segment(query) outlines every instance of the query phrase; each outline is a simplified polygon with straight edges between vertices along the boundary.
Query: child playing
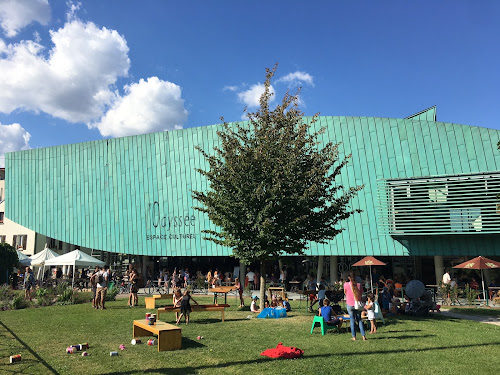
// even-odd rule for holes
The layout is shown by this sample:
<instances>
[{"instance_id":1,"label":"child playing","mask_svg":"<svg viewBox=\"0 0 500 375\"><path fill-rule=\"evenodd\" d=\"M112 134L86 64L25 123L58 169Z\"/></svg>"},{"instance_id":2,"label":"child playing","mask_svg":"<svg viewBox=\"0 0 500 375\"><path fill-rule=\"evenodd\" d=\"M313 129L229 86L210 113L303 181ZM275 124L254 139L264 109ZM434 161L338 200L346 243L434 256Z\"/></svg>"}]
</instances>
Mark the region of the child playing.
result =
<instances>
[{"instance_id":1,"label":"child playing","mask_svg":"<svg viewBox=\"0 0 500 375\"><path fill-rule=\"evenodd\" d=\"M182 297L181 289L177 288L176 288L174 292L173 299L173 306L176 307L181 307ZM179 314L176 310L176 322L179 318Z\"/></svg>"},{"instance_id":2,"label":"child playing","mask_svg":"<svg viewBox=\"0 0 500 375\"><path fill-rule=\"evenodd\" d=\"M190 303L190 299L198 305L198 302L194 300L195 299L191 297L189 290L186 290L182 298L180 308L181 313L176 323L178 325L183 315L185 318L186 326L189 322L189 318L191 310L192 311Z\"/></svg>"},{"instance_id":3,"label":"child playing","mask_svg":"<svg viewBox=\"0 0 500 375\"><path fill-rule=\"evenodd\" d=\"M257 305L257 301L258 297L256 296L255 295L252 299L252 301L250 307L250 311L253 312L259 312L259 307Z\"/></svg>"},{"instance_id":4,"label":"child playing","mask_svg":"<svg viewBox=\"0 0 500 375\"><path fill-rule=\"evenodd\" d=\"M365 305L365 308L367 312L367 316L371 326L370 334L372 334L376 333L376 327L375 310L374 297L373 293L368 293L367 296L367 301Z\"/></svg>"},{"instance_id":5,"label":"child playing","mask_svg":"<svg viewBox=\"0 0 500 375\"><path fill-rule=\"evenodd\" d=\"M243 287L238 277L237 279L236 277L235 282L235 286L237 289L239 294L240 302L240 306L238 307L244 307L243 291Z\"/></svg>"},{"instance_id":6,"label":"child playing","mask_svg":"<svg viewBox=\"0 0 500 375\"><path fill-rule=\"evenodd\" d=\"M341 327L343 323L343 319L338 317L337 316L333 309L330 305L330 300L329 302L328 298L324 298L323 301L323 305L320 309L319 311L319 315L323 317L324 321L329 325L337 325L339 329Z\"/></svg>"},{"instance_id":7,"label":"child playing","mask_svg":"<svg viewBox=\"0 0 500 375\"><path fill-rule=\"evenodd\" d=\"M281 306L286 309L286 312L290 312L291 311L291 307L288 301L287 300L283 300L282 297L278 297L278 305Z\"/></svg>"}]
</instances>

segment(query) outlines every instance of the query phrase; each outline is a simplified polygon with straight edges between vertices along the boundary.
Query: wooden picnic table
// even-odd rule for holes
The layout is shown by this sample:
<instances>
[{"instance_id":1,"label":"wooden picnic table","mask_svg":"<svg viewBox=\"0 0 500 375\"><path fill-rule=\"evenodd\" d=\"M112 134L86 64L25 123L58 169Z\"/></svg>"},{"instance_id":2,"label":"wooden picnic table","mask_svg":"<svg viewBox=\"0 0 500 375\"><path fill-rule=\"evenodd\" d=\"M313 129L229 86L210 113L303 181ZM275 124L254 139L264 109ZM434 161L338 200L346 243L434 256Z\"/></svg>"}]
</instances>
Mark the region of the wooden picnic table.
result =
<instances>
[{"instance_id":1,"label":"wooden picnic table","mask_svg":"<svg viewBox=\"0 0 500 375\"><path fill-rule=\"evenodd\" d=\"M163 322L156 321L154 325L149 325L148 320L145 319L141 320L133 320L133 337L140 337L157 335L158 339L158 351L165 351L181 349L182 343L182 339L181 328L177 326Z\"/></svg>"},{"instance_id":2,"label":"wooden picnic table","mask_svg":"<svg viewBox=\"0 0 500 375\"><path fill-rule=\"evenodd\" d=\"M172 300L173 294L160 294L158 295L154 295L150 297L145 297L145 301L146 309L154 309L156 308L155 303L156 305L156 300L167 299L168 299Z\"/></svg>"},{"instance_id":3,"label":"wooden picnic table","mask_svg":"<svg viewBox=\"0 0 500 375\"><path fill-rule=\"evenodd\" d=\"M217 300L218 294L224 294L224 304L227 304L227 293L234 291L238 289L235 285L230 285L232 286L220 286L208 289L209 292L214 293L214 304L217 304Z\"/></svg>"},{"instance_id":4,"label":"wooden picnic table","mask_svg":"<svg viewBox=\"0 0 500 375\"><path fill-rule=\"evenodd\" d=\"M211 305L209 304L207 305L191 305L191 308L193 312L198 311L220 311L221 313L221 319L223 323L224 321L224 312L226 307L230 307L230 305L224 304L215 304ZM180 307L176 307L172 306L166 306L162 308L158 308L157 311L157 315L159 321L160 318L160 314L168 312L180 312Z\"/></svg>"}]
</instances>

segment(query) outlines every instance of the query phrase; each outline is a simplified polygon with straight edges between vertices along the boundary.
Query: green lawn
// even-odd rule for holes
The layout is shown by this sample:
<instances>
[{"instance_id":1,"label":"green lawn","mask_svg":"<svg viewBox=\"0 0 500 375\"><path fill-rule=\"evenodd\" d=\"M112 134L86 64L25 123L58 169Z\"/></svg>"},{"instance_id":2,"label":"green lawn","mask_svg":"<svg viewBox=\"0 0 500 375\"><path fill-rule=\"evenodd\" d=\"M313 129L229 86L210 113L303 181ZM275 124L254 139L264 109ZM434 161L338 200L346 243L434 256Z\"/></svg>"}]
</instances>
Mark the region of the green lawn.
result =
<instances>
[{"instance_id":1,"label":"green lawn","mask_svg":"<svg viewBox=\"0 0 500 375\"><path fill-rule=\"evenodd\" d=\"M428 318L389 318L386 326L380 326L377 335L368 335L369 341L350 341L350 334L337 334L332 331L326 336L321 336L319 327L310 335L312 315L297 311L297 302L291 303L294 309L289 318L274 320L248 319L250 311L238 311L232 307L226 312L226 321L222 323L218 312L193 313L189 326L182 325L183 350L157 353L156 348L144 344L132 346L132 320L143 319L145 314L144 301L140 298L141 307L127 308L125 299L109 303L106 311L94 311L89 304L50 307L0 312L0 373L45 374L184 374L368 374L498 374L500 370L500 327L457 319L448 319L438 315ZM295 346L304 350L304 358L296 360L274 360L258 355L264 350L275 346L280 342L288 346ZM90 343L89 358L78 354L68 355L65 351L67 346L85 342ZM9 355L22 353L23 361L12 365L8 364ZM210 303L210 298L194 297L202 303ZM119 351L118 357L109 357L109 351ZM122 343L128 347L123 351L117 349ZM174 315L164 315L172 323ZM203 340L196 340L198 335L204 336ZM230 298L229 303L234 305L234 298Z\"/></svg>"},{"instance_id":2,"label":"green lawn","mask_svg":"<svg viewBox=\"0 0 500 375\"><path fill-rule=\"evenodd\" d=\"M449 311L455 313L459 313L468 315L489 316L493 316L497 317L500 316L500 309L496 308L486 308L464 307L454 307L449 309Z\"/></svg>"}]
</instances>

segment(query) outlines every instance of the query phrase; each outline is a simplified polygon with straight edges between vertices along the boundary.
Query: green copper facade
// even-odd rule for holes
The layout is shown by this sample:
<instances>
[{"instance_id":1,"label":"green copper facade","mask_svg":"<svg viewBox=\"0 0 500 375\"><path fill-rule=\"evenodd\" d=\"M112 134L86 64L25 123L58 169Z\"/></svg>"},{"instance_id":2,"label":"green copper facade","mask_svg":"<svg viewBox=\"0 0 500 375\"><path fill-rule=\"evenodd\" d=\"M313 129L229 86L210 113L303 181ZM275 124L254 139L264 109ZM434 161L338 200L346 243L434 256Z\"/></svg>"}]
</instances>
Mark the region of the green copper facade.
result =
<instances>
[{"instance_id":1,"label":"green copper facade","mask_svg":"<svg viewBox=\"0 0 500 375\"><path fill-rule=\"evenodd\" d=\"M207 189L207 184L194 168L208 168L200 153L194 149L197 144L209 152L217 142L216 131L220 125L202 127L17 152L6 154L6 215L14 221L47 236L80 246L108 251L153 256L228 256L231 251L202 239L201 231L213 227L207 217L192 208L194 204L190 191ZM367 255L392 256L415 255L500 255L498 243L500 228L490 228L488 232L470 234L466 232L414 234L396 233L384 226L394 207L388 204L385 186L415 178L431 177L445 179L451 175L500 175L500 154L496 148L500 132L490 129L435 121L435 107L405 119L361 117L320 117L315 127L327 127L323 139L341 142L340 151L343 155L352 154L352 160L344 170L338 182L347 186L366 185L351 204L363 210L362 214L354 215L344 223L345 231L327 245L311 244L308 255ZM488 215L497 215L496 202L488 201Z\"/></svg>"}]
</instances>

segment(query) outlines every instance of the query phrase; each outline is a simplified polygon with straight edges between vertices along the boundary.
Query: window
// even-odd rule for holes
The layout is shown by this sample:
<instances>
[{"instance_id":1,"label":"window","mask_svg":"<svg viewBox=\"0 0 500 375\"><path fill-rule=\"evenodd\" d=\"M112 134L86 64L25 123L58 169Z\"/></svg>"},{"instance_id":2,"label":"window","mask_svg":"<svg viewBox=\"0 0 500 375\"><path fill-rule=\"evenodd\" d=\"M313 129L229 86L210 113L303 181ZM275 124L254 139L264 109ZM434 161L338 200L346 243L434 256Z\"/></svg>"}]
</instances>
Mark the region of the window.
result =
<instances>
[{"instance_id":1,"label":"window","mask_svg":"<svg viewBox=\"0 0 500 375\"><path fill-rule=\"evenodd\" d=\"M0 188L0 202L4 201L3 200L3 188Z\"/></svg>"},{"instance_id":2,"label":"window","mask_svg":"<svg viewBox=\"0 0 500 375\"><path fill-rule=\"evenodd\" d=\"M4 212L0 212L0 224L3 224L4 220Z\"/></svg>"},{"instance_id":3,"label":"window","mask_svg":"<svg viewBox=\"0 0 500 375\"><path fill-rule=\"evenodd\" d=\"M482 231L483 226L481 212L480 208L475 208L463 209L452 208L450 211L450 224L452 232L465 232L474 231L478 232Z\"/></svg>"},{"instance_id":4,"label":"window","mask_svg":"<svg viewBox=\"0 0 500 375\"><path fill-rule=\"evenodd\" d=\"M13 246L17 249L21 248L24 250L26 250L27 240L27 235L14 235L13 238Z\"/></svg>"},{"instance_id":5,"label":"window","mask_svg":"<svg viewBox=\"0 0 500 375\"><path fill-rule=\"evenodd\" d=\"M5 243L6 239L6 236L4 235L0 235L0 243Z\"/></svg>"},{"instance_id":6,"label":"window","mask_svg":"<svg viewBox=\"0 0 500 375\"><path fill-rule=\"evenodd\" d=\"M55 239L48 237L47 238L47 244L48 248L53 249L54 249L56 245L55 244Z\"/></svg>"},{"instance_id":7,"label":"window","mask_svg":"<svg viewBox=\"0 0 500 375\"><path fill-rule=\"evenodd\" d=\"M429 189L429 198L431 202L438 203L442 203L447 202L448 190L448 186L446 185Z\"/></svg>"}]
</instances>

